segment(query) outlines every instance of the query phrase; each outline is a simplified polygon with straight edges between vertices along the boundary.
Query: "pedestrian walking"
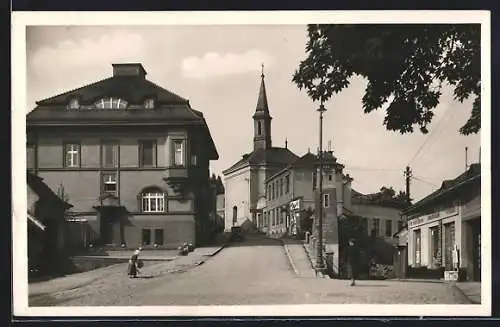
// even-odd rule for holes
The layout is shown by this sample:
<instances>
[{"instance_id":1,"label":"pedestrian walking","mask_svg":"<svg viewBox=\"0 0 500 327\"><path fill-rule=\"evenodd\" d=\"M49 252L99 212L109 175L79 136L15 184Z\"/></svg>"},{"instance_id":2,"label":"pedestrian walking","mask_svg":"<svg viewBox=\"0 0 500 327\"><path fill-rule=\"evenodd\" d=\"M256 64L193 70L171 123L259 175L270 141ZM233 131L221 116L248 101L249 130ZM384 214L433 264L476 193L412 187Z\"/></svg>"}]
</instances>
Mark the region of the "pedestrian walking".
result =
<instances>
[{"instance_id":1,"label":"pedestrian walking","mask_svg":"<svg viewBox=\"0 0 500 327\"><path fill-rule=\"evenodd\" d=\"M143 249L139 247L130 258L129 261L128 268L128 272L129 278L136 278L137 276L139 265L140 262L138 257L142 250Z\"/></svg>"},{"instance_id":2,"label":"pedestrian walking","mask_svg":"<svg viewBox=\"0 0 500 327\"><path fill-rule=\"evenodd\" d=\"M351 281L350 286L355 286L356 279L358 274L359 266L359 248L357 243L355 239L354 238L350 238L348 243L347 254L348 273Z\"/></svg>"}]
</instances>

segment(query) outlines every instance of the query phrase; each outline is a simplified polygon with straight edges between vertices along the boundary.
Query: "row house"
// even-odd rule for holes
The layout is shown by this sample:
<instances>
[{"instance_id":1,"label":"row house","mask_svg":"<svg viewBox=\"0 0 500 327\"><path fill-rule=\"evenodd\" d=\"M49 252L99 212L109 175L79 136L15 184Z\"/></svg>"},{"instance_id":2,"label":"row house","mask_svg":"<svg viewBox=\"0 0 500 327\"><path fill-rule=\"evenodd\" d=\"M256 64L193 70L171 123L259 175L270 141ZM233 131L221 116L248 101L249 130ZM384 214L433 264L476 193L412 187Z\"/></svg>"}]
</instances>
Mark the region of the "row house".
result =
<instances>
[{"instance_id":1,"label":"row house","mask_svg":"<svg viewBox=\"0 0 500 327\"><path fill-rule=\"evenodd\" d=\"M481 281L481 164L472 164L468 170L454 179L444 181L439 189L414 204L403 212L407 227L408 257L408 265L413 268L426 268L430 270L460 270L463 279Z\"/></svg>"},{"instance_id":2,"label":"row house","mask_svg":"<svg viewBox=\"0 0 500 327\"><path fill-rule=\"evenodd\" d=\"M37 102L37 107L27 115L27 148L28 168L43 179L52 188L62 185L67 196L73 205L70 222L74 224L87 224L91 230L96 243L103 246L142 247L176 247L187 240L199 244L207 240L210 229L209 213L212 202L209 179L209 161L218 159L218 154L203 113L191 107L189 101L149 81L143 66L137 63L112 64L113 76Z\"/></svg>"}]
</instances>

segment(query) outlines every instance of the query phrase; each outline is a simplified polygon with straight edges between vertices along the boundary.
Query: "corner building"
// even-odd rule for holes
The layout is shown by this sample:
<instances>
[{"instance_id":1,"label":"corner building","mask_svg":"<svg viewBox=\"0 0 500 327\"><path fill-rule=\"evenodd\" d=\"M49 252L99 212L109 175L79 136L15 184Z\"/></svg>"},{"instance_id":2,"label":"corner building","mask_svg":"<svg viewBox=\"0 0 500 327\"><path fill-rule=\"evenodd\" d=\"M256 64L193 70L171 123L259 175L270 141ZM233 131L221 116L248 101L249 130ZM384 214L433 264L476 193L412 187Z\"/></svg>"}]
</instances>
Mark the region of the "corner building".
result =
<instances>
[{"instance_id":1,"label":"corner building","mask_svg":"<svg viewBox=\"0 0 500 327\"><path fill-rule=\"evenodd\" d=\"M186 241L194 242L199 245L209 240L212 229L209 213L213 211L209 178L209 161L218 159L218 154L203 114L190 106L189 101L147 80L145 70L141 64L113 64L113 76L62 94L37 102L37 107L27 115L27 151L28 169L43 179L53 190L63 187L69 202L74 206L66 218L71 224L68 237L75 247L89 242L105 246L172 248ZM81 236L82 225L86 226L87 234L83 241ZM75 230L73 238L70 231Z\"/></svg>"}]
</instances>

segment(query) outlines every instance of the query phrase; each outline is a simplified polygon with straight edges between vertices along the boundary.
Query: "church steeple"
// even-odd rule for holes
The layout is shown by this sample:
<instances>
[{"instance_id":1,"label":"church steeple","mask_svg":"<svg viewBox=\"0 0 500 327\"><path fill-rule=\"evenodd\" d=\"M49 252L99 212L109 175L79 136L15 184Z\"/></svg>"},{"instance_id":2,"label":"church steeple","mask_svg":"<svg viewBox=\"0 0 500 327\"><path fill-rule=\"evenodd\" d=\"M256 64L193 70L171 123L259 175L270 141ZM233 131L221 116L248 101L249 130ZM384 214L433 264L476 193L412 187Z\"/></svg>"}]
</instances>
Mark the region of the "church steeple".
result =
<instances>
[{"instance_id":1,"label":"church steeple","mask_svg":"<svg viewBox=\"0 0 500 327\"><path fill-rule=\"evenodd\" d=\"M261 149L266 149L272 147L271 136L271 117L269 111L266 91L264 79L264 66L262 63L261 83L258 98L255 114L253 115L254 125L254 150Z\"/></svg>"}]
</instances>

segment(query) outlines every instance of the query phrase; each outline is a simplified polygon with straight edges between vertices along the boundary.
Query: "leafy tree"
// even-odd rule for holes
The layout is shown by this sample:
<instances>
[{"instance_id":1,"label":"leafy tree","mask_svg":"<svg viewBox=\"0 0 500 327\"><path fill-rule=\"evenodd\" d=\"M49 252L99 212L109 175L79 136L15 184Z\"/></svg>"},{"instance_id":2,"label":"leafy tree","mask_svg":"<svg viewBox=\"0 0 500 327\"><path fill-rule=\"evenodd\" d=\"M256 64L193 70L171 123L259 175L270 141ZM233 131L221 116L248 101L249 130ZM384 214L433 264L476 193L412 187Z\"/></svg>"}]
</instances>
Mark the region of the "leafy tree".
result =
<instances>
[{"instance_id":1,"label":"leafy tree","mask_svg":"<svg viewBox=\"0 0 500 327\"><path fill-rule=\"evenodd\" d=\"M398 131L402 134L413 132L414 125L418 125L422 133L428 133L427 127L434 115L433 110L438 105L443 85L448 84L454 88L454 98L461 102L470 97L474 98L470 118L460 129L460 133L465 134L477 133L480 129L480 24L423 24L387 25L361 24L357 25L308 25L307 58L301 62L293 77L293 82L301 89L305 89L310 97L315 101L325 102L334 94L347 87L352 76L361 76L367 79L368 83L362 100L364 112L369 113L389 102L383 124L389 130Z\"/></svg>"}]
</instances>

